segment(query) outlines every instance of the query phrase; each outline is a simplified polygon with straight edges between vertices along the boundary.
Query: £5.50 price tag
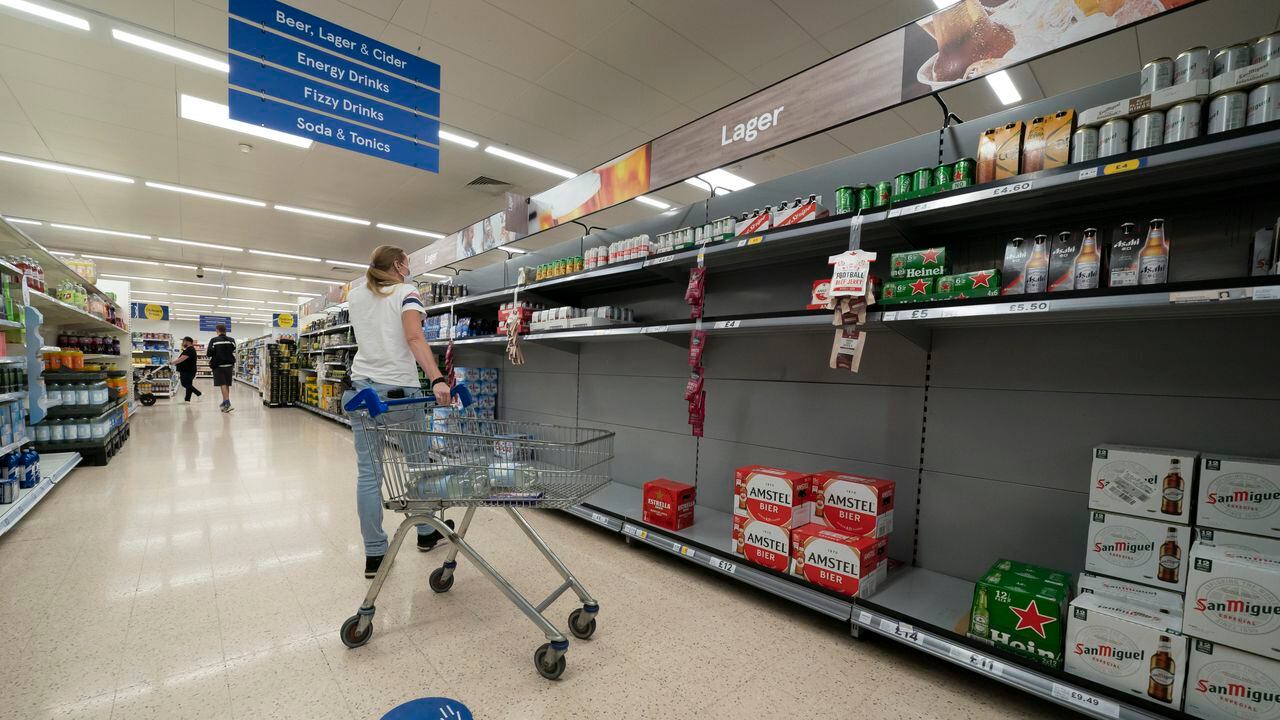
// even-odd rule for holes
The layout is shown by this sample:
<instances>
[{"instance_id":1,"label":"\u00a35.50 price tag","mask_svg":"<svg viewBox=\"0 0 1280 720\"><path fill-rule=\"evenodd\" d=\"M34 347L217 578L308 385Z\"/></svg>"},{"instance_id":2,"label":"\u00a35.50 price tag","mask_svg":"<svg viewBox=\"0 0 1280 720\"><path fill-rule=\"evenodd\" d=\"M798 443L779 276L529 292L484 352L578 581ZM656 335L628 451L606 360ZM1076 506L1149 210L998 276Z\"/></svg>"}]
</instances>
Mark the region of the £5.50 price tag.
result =
<instances>
[{"instance_id":1,"label":"\u00a35.50 price tag","mask_svg":"<svg viewBox=\"0 0 1280 720\"><path fill-rule=\"evenodd\" d=\"M1078 689L1054 682L1052 689L1053 696L1068 703L1104 716L1114 718L1119 718L1119 705L1114 701L1096 696Z\"/></svg>"},{"instance_id":2,"label":"\u00a35.50 price tag","mask_svg":"<svg viewBox=\"0 0 1280 720\"><path fill-rule=\"evenodd\" d=\"M989 657L958 646L953 646L948 650L951 657L975 669L1000 677L1005 669L1003 664Z\"/></svg>"},{"instance_id":3,"label":"\u00a35.50 price tag","mask_svg":"<svg viewBox=\"0 0 1280 720\"><path fill-rule=\"evenodd\" d=\"M1030 301L1026 302L1020 302L1010 303L1005 310L1009 313L1044 312L1049 311L1051 306L1049 301Z\"/></svg>"}]
</instances>

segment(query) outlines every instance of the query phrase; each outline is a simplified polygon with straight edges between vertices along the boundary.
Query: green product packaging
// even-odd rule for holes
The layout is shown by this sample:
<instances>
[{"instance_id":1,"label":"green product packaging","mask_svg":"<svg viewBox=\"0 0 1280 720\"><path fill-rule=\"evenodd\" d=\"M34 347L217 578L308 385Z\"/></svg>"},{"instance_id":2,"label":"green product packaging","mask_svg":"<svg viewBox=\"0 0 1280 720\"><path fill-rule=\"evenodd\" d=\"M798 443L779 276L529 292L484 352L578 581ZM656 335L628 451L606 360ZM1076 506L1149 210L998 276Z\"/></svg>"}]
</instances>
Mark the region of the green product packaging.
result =
<instances>
[{"instance_id":1,"label":"green product packaging","mask_svg":"<svg viewBox=\"0 0 1280 720\"><path fill-rule=\"evenodd\" d=\"M1063 661L1064 626L1070 592L1066 574L1046 568L999 559L975 585L968 636L1055 669L1061 669Z\"/></svg>"},{"instance_id":2,"label":"green product packaging","mask_svg":"<svg viewBox=\"0 0 1280 720\"><path fill-rule=\"evenodd\" d=\"M891 304L900 303L921 302L932 299L935 283L933 278L918 278L914 280L889 280L884 283L879 298L881 302Z\"/></svg>"},{"instance_id":3,"label":"green product packaging","mask_svg":"<svg viewBox=\"0 0 1280 720\"><path fill-rule=\"evenodd\" d=\"M937 293L943 299L957 299L998 296L1001 288L1001 280L999 270L992 268L965 273L947 275L937 278Z\"/></svg>"},{"instance_id":4,"label":"green product packaging","mask_svg":"<svg viewBox=\"0 0 1280 720\"><path fill-rule=\"evenodd\" d=\"M926 277L936 277L946 274L947 262L946 248L930 248L924 250L894 253L890 257L891 264L890 277L894 279L912 279Z\"/></svg>"}]
</instances>

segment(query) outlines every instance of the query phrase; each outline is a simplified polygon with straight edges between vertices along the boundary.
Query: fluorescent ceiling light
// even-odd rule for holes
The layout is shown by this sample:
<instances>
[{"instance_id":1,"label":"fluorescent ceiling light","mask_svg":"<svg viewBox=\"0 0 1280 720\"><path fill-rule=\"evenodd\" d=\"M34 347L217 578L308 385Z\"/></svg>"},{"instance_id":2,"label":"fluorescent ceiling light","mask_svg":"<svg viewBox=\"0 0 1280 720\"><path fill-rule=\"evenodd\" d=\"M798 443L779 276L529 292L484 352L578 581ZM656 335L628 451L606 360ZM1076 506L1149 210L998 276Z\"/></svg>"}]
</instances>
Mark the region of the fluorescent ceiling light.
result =
<instances>
[{"instance_id":1,"label":"fluorescent ceiling light","mask_svg":"<svg viewBox=\"0 0 1280 720\"><path fill-rule=\"evenodd\" d=\"M81 232L94 233L128 238L148 240L152 237L148 235L81 226L56 223L50 223L50 227Z\"/></svg>"},{"instance_id":2,"label":"fluorescent ceiling light","mask_svg":"<svg viewBox=\"0 0 1280 720\"><path fill-rule=\"evenodd\" d=\"M21 224L41 226L44 224L40 221L22 218L12 217L5 216L3 219L8 222L12 223Z\"/></svg>"},{"instance_id":3,"label":"fluorescent ceiling light","mask_svg":"<svg viewBox=\"0 0 1280 720\"><path fill-rule=\"evenodd\" d=\"M335 286L345 285L345 283L336 281L305 278L295 278L300 281ZM294 277L289 279L295 279Z\"/></svg>"},{"instance_id":4,"label":"fluorescent ceiling light","mask_svg":"<svg viewBox=\"0 0 1280 720\"><path fill-rule=\"evenodd\" d=\"M202 266L206 272L213 272L217 273L224 274L232 273L233 271L229 269L219 268L214 268L206 266Z\"/></svg>"},{"instance_id":5,"label":"fluorescent ceiling light","mask_svg":"<svg viewBox=\"0 0 1280 720\"><path fill-rule=\"evenodd\" d=\"M280 291L273 289L231 285L226 285L227 288L250 291L273 293L277 293Z\"/></svg>"},{"instance_id":6,"label":"fluorescent ceiling light","mask_svg":"<svg viewBox=\"0 0 1280 720\"><path fill-rule=\"evenodd\" d=\"M428 277L442 279L448 279L452 276L449 276L435 273L425 272L419 274L419 277Z\"/></svg>"},{"instance_id":7,"label":"fluorescent ceiling light","mask_svg":"<svg viewBox=\"0 0 1280 720\"><path fill-rule=\"evenodd\" d=\"M658 199L652 198L645 196L639 196L634 199L640 203L655 207L661 210L666 210L671 207L670 203L665 202Z\"/></svg>"},{"instance_id":8,"label":"fluorescent ceiling light","mask_svg":"<svg viewBox=\"0 0 1280 720\"><path fill-rule=\"evenodd\" d=\"M499 246L495 249L499 249L505 252L516 254L526 254L530 251L524 249L506 246Z\"/></svg>"},{"instance_id":9,"label":"fluorescent ceiling light","mask_svg":"<svg viewBox=\"0 0 1280 720\"><path fill-rule=\"evenodd\" d=\"M258 207L266 207L267 203L263 201L183 186L151 181L146 181L145 185L150 188L164 190L196 196Z\"/></svg>"},{"instance_id":10,"label":"fluorescent ceiling light","mask_svg":"<svg viewBox=\"0 0 1280 720\"><path fill-rule=\"evenodd\" d=\"M242 248L216 244L165 237L157 237L156 239L162 242L215 249L238 252L243 252Z\"/></svg>"},{"instance_id":11,"label":"fluorescent ceiling light","mask_svg":"<svg viewBox=\"0 0 1280 720\"><path fill-rule=\"evenodd\" d=\"M260 310L260 308L244 305L234 305L222 303L219 303L219 307L226 308L246 310Z\"/></svg>"},{"instance_id":12,"label":"fluorescent ceiling light","mask_svg":"<svg viewBox=\"0 0 1280 720\"><path fill-rule=\"evenodd\" d=\"M112 35L117 40L150 50L161 54L225 73L229 73L229 64L224 60L218 59L185 49L176 45L128 32L119 28L112 28Z\"/></svg>"},{"instance_id":13,"label":"fluorescent ceiling light","mask_svg":"<svg viewBox=\"0 0 1280 720\"><path fill-rule=\"evenodd\" d=\"M73 257L76 253L64 251L52 251L51 249L50 254L58 256L62 256Z\"/></svg>"},{"instance_id":14,"label":"fluorescent ceiling light","mask_svg":"<svg viewBox=\"0 0 1280 720\"><path fill-rule=\"evenodd\" d=\"M320 258L304 256L268 251L253 249L249 249L249 253L260 255L275 257L298 260L312 262L321 262Z\"/></svg>"},{"instance_id":15,"label":"fluorescent ceiling light","mask_svg":"<svg viewBox=\"0 0 1280 720\"><path fill-rule=\"evenodd\" d=\"M289 307L297 307L298 303L285 302L277 301L266 301L265 304L280 306Z\"/></svg>"},{"instance_id":16,"label":"fluorescent ceiling light","mask_svg":"<svg viewBox=\"0 0 1280 720\"><path fill-rule=\"evenodd\" d=\"M82 257L98 260L114 261L121 262L144 265L159 266L159 262L147 260L141 260L108 256L96 255L81 253Z\"/></svg>"},{"instance_id":17,"label":"fluorescent ceiling light","mask_svg":"<svg viewBox=\"0 0 1280 720\"><path fill-rule=\"evenodd\" d=\"M444 234L407 227L384 223L377 223L376 228L427 237L438 239L442 239L446 237ZM367 265L361 265L358 267L367 267ZM336 263L340 265L346 263Z\"/></svg>"},{"instance_id":18,"label":"fluorescent ceiling light","mask_svg":"<svg viewBox=\"0 0 1280 720\"><path fill-rule=\"evenodd\" d=\"M38 160L19 156L0 154L0 161L29 166L52 171L83 176L126 184L133 184L136 180L124 176L53 162Z\"/></svg>"},{"instance_id":19,"label":"fluorescent ceiling light","mask_svg":"<svg viewBox=\"0 0 1280 720\"><path fill-rule=\"evenodd\" d=\"M172 305L183 307L210 308L210 309L216 306L212 304L200 303L180 302L176 302Z\"/></svg>"},{"instance_id":20,"label":"fluorescent ceiling light","mask_svg":"<svg viewBox=\"0 0 1280 720\"><path fill-rule=\"evenodd\" d=\"M148 295L168 297L169 293L155 291L151 291L131 290L132 294L144 295Z\"/></svg>"},{"instance_id":21,"label":"fluorescent ceiling light","mask_svg":"<svg viewBox=\"0 0 1280 720\"><path fill-rule=\"evenodd\" d=\"M943 9L953 4L959 0L933 0L933 2L938 9Z\"/></svg>"},{"instance_id":22,"label":"fluorescent ceiling light","mask_svg":"<svg viewBox=\"0 0 1280 720\"><path fill-rule=\"evenodd\" d=\"M275 204L273 207L278 210L298 214L341 222L365 226L372 225L371 221L342 215L287 205Z\"/></svg>"},{"instance_id":23,"label":"fluorescent ceiling light","mask_svg":"<svg viewBox=\"0 0 1280 720\"><path fill-rule=\"evenodd\" d=\"M84 18L56 10L23 0L0 0L0 6L6 7L30 14L84 31L90 30L90 23Z\"/></svg>"},{"instance_id":24,"label":"fluorescent ceiling light","mask_svg":"<svg viewBox=\"0 0 1280 720\"><path fill-rule=\"evenodd\" d=\"M314 297L319 297L319 294L303 291L299 291L290 289L280 291L281 293L291 295L296 295Z\"/></svg>"},{"instance_id":25,"label":"fluorescent ceiling light","mask_svg":"<svg viewBox=\"0 0 1280 720\"><path fill-rule=\"evenodd\" d=\"M99 277L127 280L166 282L166 280L161 278L154 278L135 276L124 275L104 273L99 273Z\"/></svg>"},{"instance_id":26,"label":"fluorescent ceiling light","mask_svg":"<svg viewBox=\"0 0 1280 720\"><path fill-rule=\"evenodd\" d=\"M166 263L168 262L162 264L166 267L193 270L198 270L197 266L173 263Z\"/></svg>"},{"instance_id":27,"label":"fluorescent ceiling light","mask_svg":"<svg viewBox=\"0 0 1280 720\"><path fill-rule=\"evenodd\" d=\"M324 262L328 264L346 267L359 268L366 268L368 267L367 263L357 263L326 259Z\"/></svg>"},{"instance_id":28,"label":"fluorescent ceiling light","mask_svg":"<svg viewBox=\"0 0 1280 720\"><path fill-rule=\"evenodd\" d=\"M287 144L305 149L313 144L309 139L261 127L252 124L230 119L228 106L223 104L184 94L180 97L180 113L183 118Z\"/></svg>"},{"instance_id":29,"label":"fluorescent ceiling light","mask_svg":"<svg viewBox=\"0 0 1280 720\"><path fill-rule=\"evenodd\" d=\"M223 286L217 283L199 282L195 281L181 280L167 279L166 282L177 284L197 286L220 288Z\"/></svg>"},{"instance_id":30,"label":"fluorescent ceiling light","mask_svg":"<svg viewBox=\"0 0 1280 720\"><path fill-rule=\"evenodd\" d=\"M293 276L257 272L238 270L234 272L239 275L242 275L275 279L295 280L299 279Z\"/></svg>"},{"instance_id":31,"label":"fluorescent ceiling light","mask_svg":"<svg viewBox=\"0 0 1280 720\"><path fill-rule=\"evenodd\" d=\"M576 177L577 173L554 165L506 150L496 146L491 145L485 147L485 152L522 164L569 179Z\"/></svg>"},{"instance_id":32,"label":"fluorescent ceiling light","mask_svg":"<svg viewBox=\"0 0 1280 720\"><path fill-rule=\"evenodd\" d=\"M242 298L236 297L227 296L223 299L236 302L253 303L263 303L264 301L257 299Z\"/></svg>"},{"instance_id":33,"label":"fluorescent ceiling light","mask_svg":"<svg viewBox=\"0 0 1280 720\"><path fill-rule=\"evenodd\" d=\"M993 90L1002 104L1006 105L1010 105L1021 101L1022 97L1013 82L1007 71L1002 70L986 76L986 80Z\"/></svg>"},{"instance_id":34,"label":"fluorescent ceiling light","mask_svg":"<svg viewBox=\"0 0 1280 720\"><path fill-rule=\"evenodd\" d=\"M720 190L733 191L738 191L754 185L755 183L722 169L715 169L699 175L695 178L686 179L685 183L701 188L705 188L708 183L716 189L716 195L725 194Z\"/></svg>"},{"instance_id":35,"label":"fluorescent ceiling light","mask_svg":"<svg viewBox=\"0 0 1280 720\"><path fill-rule=\"evenodd\" d=\"M438 134L440 139L467 147L471 149L478 147L479 141L441 129Z\"/></svg>"},{"instance_id":36,"label":"fluorescent ceiling light","mask_svg":"<svg viewBox=\"0 0 1280 720\"><path fill-rule=\"evenodd\" d=\"M176 293L172 293L172 297L178 297L200 299L209 299L216 300L220 298L213 296L198 295L190 294Z\"/></svg>"}]
</instances>

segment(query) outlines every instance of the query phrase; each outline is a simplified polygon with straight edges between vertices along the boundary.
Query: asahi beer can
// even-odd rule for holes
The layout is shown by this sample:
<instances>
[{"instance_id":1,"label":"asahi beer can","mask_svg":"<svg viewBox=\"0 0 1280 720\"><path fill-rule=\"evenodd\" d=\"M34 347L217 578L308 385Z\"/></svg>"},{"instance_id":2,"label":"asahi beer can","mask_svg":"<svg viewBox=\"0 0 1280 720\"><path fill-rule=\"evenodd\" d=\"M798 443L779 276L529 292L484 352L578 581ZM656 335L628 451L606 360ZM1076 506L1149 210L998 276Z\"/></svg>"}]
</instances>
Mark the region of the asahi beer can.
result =
<instances>
[{"instance_id":1,"label":"asahi beer can","mask_svg":"<svg viewBox=\"0 0 1280 720\"><path fill-rule=\"evenodd\" d=\"M1147 63L1141 69L1139 94L1148 94L1169 87L1172 81L1173 73L1173 60L1167 57L1161 57Z\"/></svg>"},{"instance_id":2,"label":"asahi beer can","mask_svg":"<svg viewBox=\"0 0 1280 720\"><path fill-rule=\"evenodd\" d=\"M1238 129L1245 126L1247 114L1248 97L1244 92L1236 91L1222 94L1214 97L1210 104L1206 134L1210 135Z\"/></svg>"},{"instance_id":3,"label":"asahi beer can","mask_svg":"<svg viewBox=\"0 0 1280 720\"><path fill-rule=\"evenodd\" d=\"M1257 64L1267 62L1280 56L1280 32L1262 36L1254 40L1250 44L1250 64Z\"/></svg>"},{"instance_id":4,"label":"asahi beer can","mask_svg":"<svg viewBox=\"0 0 1280 720\"><path fill-rule=\"evenodd\" d=\"M1275 120L1280 119L1280 81L1274 81L1254 88L1249 94L1247 109L1247 125L1255 125Z\"/></svg>"},{"instance_id":5,"label":"asahi beer can","mask_svg":"<svg viewBox=\"0 0 1280 720\"><path fill-rule=\"evenodd\" d=\"M844 214L853 212L858 209L856 203L857 199L852 186L842 186L835 189L836 206L835 208L836 214Z\"/></svg>"},{"instance_id":6,"label":"asahi beer can","mask_svg":"<svg viewBox=\"0 0 1280 720\"><path fill-rule=\"evenodd\" d=\"M892 187L892 195L898 196L912 192L913 188L912 173L905 172L897 175L894 179Z\"/></svg>"},{"instance_id":7,"label":"asahi beer can","mask_svg":"<svg viewBox=\"0 0 1280 720\"><path fill-rule=\"evenodd\" d=\"M923 190L932 187L933 181L933 169L928 167L916 168L912 175L912 185L914 190Z\"/></svg>"},{"instance_id":8,"label":"asahi beer can","mask_svg":"<svg viewBox=\"0 0 1280 720\"><path fill-rule=\"evenodd\" d=\"M1251 53L1250 48L1242 43L1219 48L1214 52L1213 61L1213 77L1215 78L1249 65Z\"/></svg>"},{"instance_id":9,"label":"asahi beer can","mask_svg":"<svg viewBox=\"0 0 1280 720\"><path fill-rule=\"evenodd\" d=\"M1095 127L1079 127L1072 136L1070 158L1072 163L1086 162L1097 159L1099 151L1099 130Z\"/></svg>"},{"instance_id":10,"label":"asahi beer can","mask_svg":"<svg viewBox=\"0 0 1280 720\"><path fill-rule=\"evenodd\" d=\"M973 158L966 157L958 160L952 165L952 182L955 183L955 187L966 187L972 185L974 181L976 162Z\"/></svg>"},{"instance_id":11,"label":"asahi beer can","mask_svg":"<svg viewBox=\"0 0 1280 720\"><path fill-rule=\"evenodd\" d=\"M1197 80L1210 80L1212 66L1208 48L1204 46L1197 46L1183 51L1174 60L1172 85L1176 85Z\"/></svg>"},{"instance_id":12,"label":"asahi beer can","mask_svg":"<svg viewBox=\"0 0 1280 720\"><path fill-rule=\"evenodd\" d=\"M1164 140L1165 113L1160 111L1152 111L1140 116L1134 120L1131 126L1129 146L1130 151L1147 149L1161 145Z\"/></svg>"},{"instance_id":13,"label":"asahi beer can","mask_svg":"<svg viewBox=\"0 0 1280 720\"><path fill-rule=\"evenodd\" d=\"M867 210L875 205L875 190L870 184L861 184L856 187L857 201L857 208L860 210Z\"/></svg>"},{"instance_id":14,"label":"asahi beer can","mask_svg":"<svg viewBox=\"0 0 1280 720\"><path fill-rule=\"evenodd\" d=\"M1201 103L1197 101L1187 101L1170 108L1165 115L1164 140L1166 144L1184 141L1199 137L1201 133Z\"/></svg>"},{"instance_id":15,"label":"asahi beer can","mask_svg":"<svg viewBox=\"0 0 1280 720\"><path fill-rule=\"evenodd\" d=\"M1105 122L1099 130L1098 151L1098 157L1105 157L1125 153L1129 151L1129 123L1126 119L1116 118Z\"/></svg>"}]
</instances>

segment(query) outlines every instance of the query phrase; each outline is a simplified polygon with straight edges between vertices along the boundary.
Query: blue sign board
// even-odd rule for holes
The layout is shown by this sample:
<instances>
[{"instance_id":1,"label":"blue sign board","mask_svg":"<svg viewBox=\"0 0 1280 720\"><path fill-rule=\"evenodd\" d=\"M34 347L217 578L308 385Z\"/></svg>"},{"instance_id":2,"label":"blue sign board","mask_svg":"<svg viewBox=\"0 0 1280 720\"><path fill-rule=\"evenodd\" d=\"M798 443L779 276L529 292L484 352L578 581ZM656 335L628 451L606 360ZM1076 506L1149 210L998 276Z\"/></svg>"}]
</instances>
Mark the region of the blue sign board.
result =
<instances>
[{"instance_id":1,"label":"blue sign board","mask_svg":"<svg viewBox=\"0 0 1280 720\"><path fill-rule=\"evenodd\" d=\"M131 312L130 317L134 319L163 320L169 320L169 306L157 303L135 302L131 302L130 307Z\"/></svg>"},{"instance_id":2,"label":"blue sign board","mask_svg":"<svg viewBox=\"0 0 1280 720\"><path fill-rule=\"evenodd\" d=\"M199 330L211 332L216 331L216 326L221 324L230 332L231 324L231 318L227 316L202 315L199 316Z\"/></svg>"},{"instance_id":3,"label":"blue sign board","mask_svg":"<svg viewBox=\"0 0 1280 720\"><path fill-rule=\"evenodd\" d=\"M230 114L233 119L293 134L331 145L355 151L378 158L408 165L432 172L439 172L439 152L437 148L316 113L280 103L264 97L229 89Z\"/></svg>"},{"instance_id":4,"label":"blue sign board","mask_svg":"<svg viewBox=\"0 0 1280 720\"><path fill-rule=\"evenodd\" d=\"M279 66L287 70L330 82L383 101L394 103L423 113L439 114L439 94L434 91L321 50L312 48L279 35L264 31L256 27L232 20L229 24L229 46L232 51Z\"/></svg>"},{"instance_id":5,"label":"blue sign board","mask_svg":"<svg viewBox=\"0 0 1280 720\"><path fill-rule=\"evenodd\" d=\"M325 48L330 51L434 88L440 88L440 66L404 50L392 47L366 36L333 24L326 20L273 0L230 0L228 13L276 31ZM229 44L232 49L245 51L233 41Z\"/></svg>"},{"instance_id":6,"label":"blue sign board","mask_svg":"<svg viewBox=\"0 0 1280 720\"><path fill-rule=\"evenodd\" d=\"M293 103L317 111L345 118L381 129L438 144L439 121L391 105L367 98L303 76L283 71L237 55L230 55L230 84Z\"/></svg>"}]
</instances>

